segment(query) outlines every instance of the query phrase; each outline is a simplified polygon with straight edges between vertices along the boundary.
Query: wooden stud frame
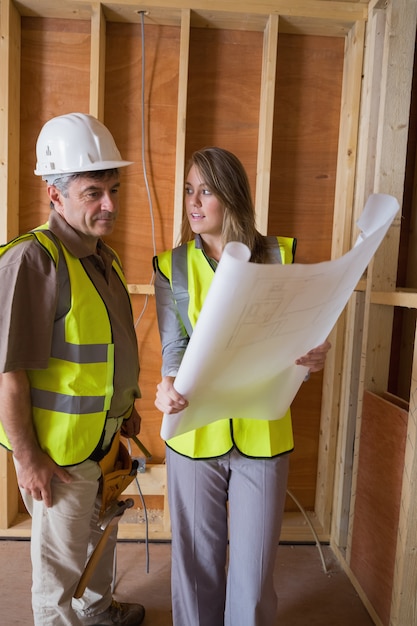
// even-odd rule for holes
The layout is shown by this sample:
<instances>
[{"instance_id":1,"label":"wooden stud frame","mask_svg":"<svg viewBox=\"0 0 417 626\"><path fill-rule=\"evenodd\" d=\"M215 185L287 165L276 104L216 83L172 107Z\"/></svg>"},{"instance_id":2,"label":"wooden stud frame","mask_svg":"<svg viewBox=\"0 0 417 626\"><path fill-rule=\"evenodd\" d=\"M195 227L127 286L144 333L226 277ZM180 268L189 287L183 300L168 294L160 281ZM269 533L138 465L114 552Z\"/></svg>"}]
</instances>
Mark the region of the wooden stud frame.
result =
<instances>
[{"instance_id":1,"label":"wooden stud frame","mask_svg":"<svg viewBox=\"0 0 417 626\"><path fill-rule=\"evenodd\" d=\"M19 116L20 84L19 80L20 70L20 16L14 5L8 2L0 2L0 76L2 76L2 87L0 94L0 206L8 208L0 211L0 238L2 242L6 242L18 233L19 185ZM0 527L7 528L16 520L18 513L18 496L17 487L9 487L16 484L13 464L11 458L2 450L0 456L0 480L2 501L0 507Z\"/></svg>"},{"instance_id":2,"label":"wooden stud frame","mask_svg":"<svg viewBox=\"0 0 417 626\"><path fill-rule=\"evenodd\" d=\"M147 22L174 25L181 27L179 70L173 243L177 239L181 220L186 128L187 86L190 26L260 30L264 35L256 190L255 202L259 229L267 231L271 146L269 141L273 110L276 52L279 32L340 36L345 39L345 56L333 233L332 259L348 251L355 238L355 222L370 192L390 193L402 201L413 58L417 19L417 3L413 0L368 0L359 1L313 0L237 1L205 0L150 0L142 8ZM400 217L397 218L387 240L371 264L332 334L333 348L325 368L316 503L312 521L322 541L330 539L333 550L355 585L377 624L378 617L369 605L349 566L350 514L354 507L355 477L355 460L350 452L360 439L361 402L364 388L386 389L393 306L417 307L417 293L394 288L398 254ZM8 208L0 214L0 241L5 242L18 233L19 99L20 26L21 15L91 20L90 112L103 119L106 20L139 22L138 5L131 0L104 2L37 0L0 0L0 67L3 88L0 92L0 197L2 207ZM399 534L390 626L416 623L414 596L417 585L417 549L414 529L417 522L417 504L412 488L417 479L417 430L416 425L417 353L414 357L409 422ZM0 531L3 536L30 536L30 522L17 517L18 496L10 455L0 450ZM144 493L163 494L165 501L164 519L161 527L152 529L155 537L169 537L169 514L166 501L165 466L158 466L140 478ZM312 538L301 516L292 513L285 518L282 539L304 540ZM150 285L129 285L132 293L152 293ZM143 538L143 532L134 529L135 539ZM120 529L131 538L133 531Z\"/></svg>"},{"instance_id":3,"label":"wooden stud frame","mask_svg":"<svg viewBox=\"0 0 417 626\"><path fill-rule=\"evenodd\" d=\"M173 229L173 242L177 241L182 214L182 192L184 169L188 65L191 26L260 30L264 32L259 125L258 153L255 203L259 230L266 232L268 217L269 191L275 87L275 75L279 27L282 32L345 36L347 43L341 124L341 138L338 162L337 198L343 198L343 203L337 203L341 215L349 215L354 181L355 144L359 103L356 85L360 84L361 56L366 10L365 3L309 1L256 3L250 2L230 2L226 13L222 2L193 2L192 9L187 2L164 1L150 2L140 9L144 11L145 20L153 23L174 24L181 27L178 94L174 222ZM124 0L114 3L89 3L73 0L58 4L47 0L27 0L17 2L1 0L2 12L14 14L14 23L4 20L4 27L8 27L7 40L18 41L20 37L20 15L40 15L44 17L62 17L70 19L89 19L91 23L90 98L90 112L102 120L104 111L104 80L106 19L137 22L140 18L137 5L130 0ZM319 466L320 487L317 492L316 513L312 515L312 520L322 540L329 539L337 420L334 409L337 404L338 390L331 379L333 368L329 368L330 375L326 383L326 404L323 408L323 436ZM282 538L300 540L312 539L301 514L287 514ZM15 509L5 505L3 509L5 534L26 534L30 526L27 519L15 524ZM4 108L14 119L6 118L4 128L18 127L18 106ZM151 285L128 285L132 294L151 294L153 290ZM341 228L344 245L334 247L333 257L348 249L344 227ZM11 216L18 205L18 198L5 203ZM4 241L17 234L18 224L15 219L12 231L8 230ZM17 136L11 150L13 156L18 154ZM163 480L155 493L165 494L165 485ZM6 179L12 170L6 159ZM14 63L18 67L20 57L16 53ZM8 492L12 492L11 481L7 480ZM0 451L0 458L5 457L4 451ZM335 349L333 354L337 355L341 352ZM9 85L14 84L10 76Z\"/></svg>"},{"instance_id":4,"label":"wooden stud frame","mask_svg":"<svg viewBox=\"0 0 417 626\"><path fill-rule=\"evenodd\" d=\"M395 289L395 284L399 243L399 214L380 248L368 268L367 273L347 309L348 321L345 336L343 388L339 419L338 459L334 495L334 513L331 540L332 547L353 582L376 624L382 625L380 618L368 600L350 567L350 554L355 496L363 394L364 390L386 391L387 385L393 312L393 306L415 307L415 293ZM402 203L408 122L417 15L417 5L414 1L402 3L393 0L389 2L370 2L365 45L366 51L361 101L361 115L358 139L358 156L352 219L359 214L370 192L391 193ZM417 617L414 600L417 581L415 526L416 520L415 497L410 488L416 479L415 397L416 385L415 371L416 359L414 355L407 442L391 610L390 626L416 623ZM348 452L354 448L354 457Z\"/></svg>"}]
</instances>

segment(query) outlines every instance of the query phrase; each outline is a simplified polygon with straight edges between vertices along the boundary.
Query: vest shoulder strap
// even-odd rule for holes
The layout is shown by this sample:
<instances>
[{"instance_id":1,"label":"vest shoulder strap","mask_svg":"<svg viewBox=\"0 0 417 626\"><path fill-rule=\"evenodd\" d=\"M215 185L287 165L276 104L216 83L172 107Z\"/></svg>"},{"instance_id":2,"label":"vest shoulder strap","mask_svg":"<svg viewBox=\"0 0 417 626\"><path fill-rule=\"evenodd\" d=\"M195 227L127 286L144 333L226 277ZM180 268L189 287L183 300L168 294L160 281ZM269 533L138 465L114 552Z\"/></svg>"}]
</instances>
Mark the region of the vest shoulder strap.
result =
<instances>
[{"instance_id":1,"label":"vest shoulder strap","mask_svg":"<svg viewBox=\"0 0 417 626\"><path fill-rule=\"evenodd\" d=\"M276 263L289 264L294 263L297 242L296 238L284 237L267 236L265 237L271 256Z\"/></svg>"},{"instance_id":2,"label":"vest shoulder strap","mask_svg":"<svg viewBox=\"0 0 417 626\"><path fill-rule=\"evenodd\" d=\"M190 338L192 336L193 329L189 319L188 311L190 298L188 284L188 263L187 259L188 255L188 245L187 243L172 249L172 265L171 286L181 319Z\"/></svg>"},{"instance_id":3,"label":"vest shoulder strap","mask_svg":"<svg viewBox=\"0 0 417 626\"><path fill-rule=\"evenodd\" d=\"M265 236L265 240L267 241L267 245L269 250L269 252L272 258L277 264L281 264L282 262L282 257L280 248L279 243L276 236Z\"/></svg>"},{"instance_id":4,"label":"vest shoulder strap","mask_svg":"<svg viewBox=\"0 0 417 626\"><path fill-rule=\"evenodd\" d=\"M22 242L36 239L41 247L53 261L55 265L57 265L62 254L60 254L60 246L56 238L51 231L47 230L47 225L43 225L43 226L16 237L0 247L0 256L12 247Z\"/></svg>"}]
</instances>

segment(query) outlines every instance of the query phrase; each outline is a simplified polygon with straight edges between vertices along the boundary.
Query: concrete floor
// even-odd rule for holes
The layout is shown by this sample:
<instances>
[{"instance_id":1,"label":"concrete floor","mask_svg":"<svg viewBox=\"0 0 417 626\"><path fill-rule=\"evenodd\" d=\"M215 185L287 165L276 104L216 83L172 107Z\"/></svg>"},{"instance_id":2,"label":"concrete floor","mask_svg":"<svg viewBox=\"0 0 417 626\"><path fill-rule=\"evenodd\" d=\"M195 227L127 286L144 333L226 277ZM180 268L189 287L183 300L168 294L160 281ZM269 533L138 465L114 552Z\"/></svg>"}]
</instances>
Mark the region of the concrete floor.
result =
<instances>
[{"instance_id":1,"label":"concrete floor","mask_svg":"<svg viewBox=\"0 0 417 626\"><path fill-rule=\"evenodd\" d=\"M373 622L346 576L337 563L328 547L323 548L327 571L325 574L316 546L280 545L276 567L276 584L279 596L279 613L276 621L277 626L361 626L372 626ZM117 548L117 578L114 597L120 601L135 601L144 604L147 612L144 626L172 626L170 607L170 543L149 543L149 573L147 573L146 544L133 542L119 542ZM30 604L30 561L28 541L18 541L0 540L0 623L4 626L28 626L33 625Z\"/></svg>"}]
</instances>

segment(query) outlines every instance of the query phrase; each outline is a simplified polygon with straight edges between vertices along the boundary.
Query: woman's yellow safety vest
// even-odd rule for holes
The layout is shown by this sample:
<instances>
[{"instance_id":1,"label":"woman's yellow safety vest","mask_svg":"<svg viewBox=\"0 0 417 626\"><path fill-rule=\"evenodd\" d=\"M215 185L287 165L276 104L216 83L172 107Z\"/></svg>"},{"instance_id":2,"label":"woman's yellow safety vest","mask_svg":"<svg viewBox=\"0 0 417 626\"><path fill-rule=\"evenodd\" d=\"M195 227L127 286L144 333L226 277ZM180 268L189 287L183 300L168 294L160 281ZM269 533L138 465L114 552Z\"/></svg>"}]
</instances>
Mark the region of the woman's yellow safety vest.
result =
<instances>
[{"instance_id":1,"label":"woman's yellow safety vest","mask_svg":"<svg viewBox=\"0 0 417 626\"><path fill-rule=\"evenodd\" d=\"M167 440L167 445L179 453L191 458L211 458L225 454L234 446L243 454L249 457L267 458L279 455L292 450L294 445L290 410L278 420L244 419L232 415L230 419L220 419L205 426ZM214 270L203 250L196 247L194 240L177 248L165 252L157 256L157 265L162 274L169 280L182 322L190 336L195 325L214 276ZM289 264L294 261L296 239L268 237L269 241L274 247L277 262Z\"/></svg>"},{"instance_id":2,"label":"woman's yellow safety vest","mask_svg":"<svg viewBox=\"0 0 417 626\"><path fill-rule=\"evenodd\" d=\"M49 255L55 264L60 286L67 284L70 290L70 307L66 314L55 320L52 339L51 354L47 369L27 370L30 383L34 425L41 448L60 466L77 464L89 458L100 442L113 393L114 349L111 326L105 304L81 264L54 236L45 224L38 229L16 238L0 249L1 254L18 243L35 238ZM127 291L126 282L119 263L114 259L113 265ZM0 443L11 449L10 443L0 423Z\"/></svg>"}]
</instances>

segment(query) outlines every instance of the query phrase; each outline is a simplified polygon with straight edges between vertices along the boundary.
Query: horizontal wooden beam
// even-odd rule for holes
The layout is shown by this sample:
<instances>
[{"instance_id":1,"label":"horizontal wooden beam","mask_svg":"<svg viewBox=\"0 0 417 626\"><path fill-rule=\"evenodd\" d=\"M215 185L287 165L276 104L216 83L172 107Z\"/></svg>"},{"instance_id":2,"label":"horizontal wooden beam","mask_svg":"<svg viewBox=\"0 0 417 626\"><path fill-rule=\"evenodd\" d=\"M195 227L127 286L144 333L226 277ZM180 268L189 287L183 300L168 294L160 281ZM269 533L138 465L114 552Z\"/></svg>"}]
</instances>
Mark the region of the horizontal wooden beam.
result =
<instances>
[{"instance_id":1,"label":"horizontal wooden beam","mask_svg":"<svg viewBox=\"0 0 417 626\"><path fill-rule=\"evenodd\" d=\"M370 295L370 303L389 306L394 306L415 309L417 309L417 291L414 289L408 289L404 288L402 289L398 289L394 291L372 291ZM355 291L365 291L366 287L366 280L362 279L356 286Z\"/></svg>"},{"instance_id":2,"label":"horizontal wooden beam","mask_svg":"<svg viewBox=\"0 0 417 626\"><path fill-rule=\"evenodd\" d=\"M371 292L371 304L380 304L390 306L394 306L417 309L417 292L405 290L397 290L393 292Z\"/></svg>"},{"instance_id":3,"label":"horizontal wooden beam","mask_svg":"<svg viewBox=\"0 0 417 626\"><path fill-rule=\"evenodd\" d=\"M154 290L154 286L150 284L128 284L128 290L130 294L137 295L154 295L155 291Z\"/></svg>"},{"instance_id":4,"label":"horizontal wooden beam","mask_svg":"<svg viewBox=\"0 0 417 626\"><path fill-rule=\"evenodd\" d=\"M391 292L372 292L370 300L372 304L379 304L389 306L394 306L417 309L417 292L414 290L401 289ZM148 284L128 284L129 293L135 295L155 295L154 285ZM354 291L365 291L366 285L366 280L360 280Z\"/></svg>"},{"instance_id":5,"label":"horizontal wooden beam","mask_svg":"<svg viewBox=\"0 0 417 626\"><path fill-rule=\"evenodd\" d=\"M146 24L169 25L181 26L182 9L191 9L191 26L204 28L237 29L264 31L270 15L275 15L283 18L281 23L283 31L305 34L320 34L332 36L345 36L355 22L367 21L367 2L349 2L340 0L274 0L254 2L250 0L189 0L148 0L143 6L135 0L117 0L113 2L87 2L83 0L67 0L61 3L54 0L17 0L15 4L21 15L54 18L89 20L94 10L101 6L106 19L117 22L140 23L143 17Z\"/></svg>"}]
</instances>

